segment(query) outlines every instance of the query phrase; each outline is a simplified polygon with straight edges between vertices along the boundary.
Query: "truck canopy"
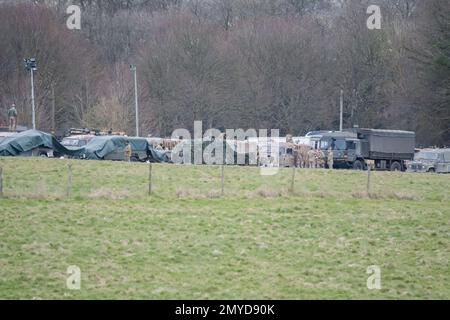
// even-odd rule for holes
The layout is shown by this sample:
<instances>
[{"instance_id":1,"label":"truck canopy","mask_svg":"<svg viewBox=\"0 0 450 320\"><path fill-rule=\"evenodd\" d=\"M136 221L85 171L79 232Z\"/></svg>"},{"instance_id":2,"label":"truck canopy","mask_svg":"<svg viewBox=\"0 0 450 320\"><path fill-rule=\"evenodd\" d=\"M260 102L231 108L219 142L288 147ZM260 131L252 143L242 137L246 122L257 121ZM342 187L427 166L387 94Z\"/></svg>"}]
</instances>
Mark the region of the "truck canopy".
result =
<instances>
[{"instance_id":1,"label":"truck canopy","mask_svg":"<svg viewBox=\"0 0 450 320\"><path fill-rule=\"evenodd\" d=\"M415 140L415 133L410 131L392 130L372 129L356 128L351 130L351 131L356 133L359 139L368 141L368 146L369 158L374 159L387 159L408 160L412 160L414 156Z\"/></svg>"}]
</instances>

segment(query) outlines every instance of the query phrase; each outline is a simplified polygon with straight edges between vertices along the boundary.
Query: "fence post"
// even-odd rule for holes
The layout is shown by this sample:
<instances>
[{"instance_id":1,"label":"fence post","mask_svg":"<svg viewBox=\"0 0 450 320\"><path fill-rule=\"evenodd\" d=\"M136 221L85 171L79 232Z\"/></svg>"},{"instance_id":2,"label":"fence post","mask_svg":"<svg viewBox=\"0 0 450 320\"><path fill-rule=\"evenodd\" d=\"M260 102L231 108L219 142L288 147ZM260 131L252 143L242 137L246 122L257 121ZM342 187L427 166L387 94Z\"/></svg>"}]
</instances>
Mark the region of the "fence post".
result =
<instances>
[{"instance_id":1,"label":"fence post","mask_svg":"<svg viewBox=\"0 0 450 320\"><path fill-rule=\"evenodd\" d=\"M148 191L148 195L150 196L152 192L152 164L153 163L149 162L149 174Z\"/></svg>"},{"instance_id":2,"label":"fence post","mask_svg":"<svg viewBox=\"0 0 450 320\"><path fill-rule=\"evenodd\" d=\"M68 167L68 177L66 193L67 197L70 197L72 182L72 164L69 164Z\"/></svg>"},{"instance_id":3,"label":"fence post","mask_svg":"<svg viewBox=\"0 0 450 320\"><path fill-rule=\"evenodd\" d=\"M292 174L291 184L290 191L292 193L294 193L294 189L295 177L296 169L295 165L293 165Z\"/></svg>"},{"instance_id":4,"label":"fence post","mask_svg":"<svg viewBox=\"0 0 450 320\"><path fill-rule=\"evenodd\" d=\"M371 178L371 168L369 164L367 167L367 194L370 198L370 186L371 180L370 182Z\"/></svg>"},{"instance_id":5,"label":"fence post","mask_svg":"<svg viewBox=\"0 0 450 320\"><path fill-rule=\"evenodd\" d=\"M222 162L221 169L221 194L223 197L224 193L224 165Z\"/></svg>"},{"instance_id":6,"label":"fence post","mask_svg":"<svg viewBox=\"0 0 450 320\"><path fill-rule=\"evenodd\" d=\"M0 167L0 198L3 198L3 169L4 168Z\"/></svg>"}]
</instances>

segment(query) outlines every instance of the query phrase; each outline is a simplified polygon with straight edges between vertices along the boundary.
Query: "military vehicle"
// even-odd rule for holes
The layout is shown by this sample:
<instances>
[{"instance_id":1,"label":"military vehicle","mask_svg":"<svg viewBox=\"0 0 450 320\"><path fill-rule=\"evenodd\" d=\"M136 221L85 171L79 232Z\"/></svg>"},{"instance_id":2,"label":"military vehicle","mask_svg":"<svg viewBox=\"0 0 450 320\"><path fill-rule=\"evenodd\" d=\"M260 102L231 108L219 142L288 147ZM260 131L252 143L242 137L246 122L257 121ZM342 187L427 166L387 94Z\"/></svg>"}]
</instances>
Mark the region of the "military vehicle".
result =
<instances>
[{"instance_id":1,"label":"military vehicle","mask_svg":"<svg viewBox=\"0 0 450 320\"><path fill-rule=\"evenodd\" d=\"M77 148L85 146L91 139L95 137L94 135L76 135L72 136L66 137L62 139L61 144L67 148Z\"/></svg>"},{"instance_id":2,"label":"military vehicle","mask_svg":"<svg viewBox=\"0 0 450 320\"><path fill-rule=\"evenodd\" d=\"M53 157L58 157L66 155L73 155L75 151L68 149L60 144L54 136L44 132L36 130L29 130L18 133L15 133L3 139L0 143L0 156L30 156Z\"/></svg>"},{"instance_id":3,"label":"military vehicle","mask_svg":"<svg viewBox=\"0 0 450 320\"><path fill-rule=\"evenodd\" d=\"M339 168L352 168L356 170L366 170L368 162L373 162L375 170L405 171L406 167L405 161L412 160L414 156L415 140L415 133L407 131L353 128L340 132L328 132L310 136L311 142L311 146L315 149L322 149L327 157L330 146L333 153L334 163L334 167Z\"/></svg>"},{"instance_id":4,"label":"military vehicle","mask_svg":"<svg viewBox=\"0 0 450 320\"><path fill-rule=\"evenodd\" d=\"M78 154L81 158L93 160L106 160L121 161L125 160L125 147L127 142L129 142L132 148L131 161L146 161L149 157L148 151L149 151L147 139L143 138L118 136L94 136L84 147L78 148Z\"/></svg>"},{"instance_id":5,"label":"military vehicle","mask_svg":"<svg viewBox=\"0 0 450 320\"><path fill-rule=\"evenodd\" d=\"M426 173L424 172L435 173L450 173L450 147L445 149L424 149L415 154L414 160L408 163L407 168L407 172L419 172Z\"/></svg>"}]
</instances>

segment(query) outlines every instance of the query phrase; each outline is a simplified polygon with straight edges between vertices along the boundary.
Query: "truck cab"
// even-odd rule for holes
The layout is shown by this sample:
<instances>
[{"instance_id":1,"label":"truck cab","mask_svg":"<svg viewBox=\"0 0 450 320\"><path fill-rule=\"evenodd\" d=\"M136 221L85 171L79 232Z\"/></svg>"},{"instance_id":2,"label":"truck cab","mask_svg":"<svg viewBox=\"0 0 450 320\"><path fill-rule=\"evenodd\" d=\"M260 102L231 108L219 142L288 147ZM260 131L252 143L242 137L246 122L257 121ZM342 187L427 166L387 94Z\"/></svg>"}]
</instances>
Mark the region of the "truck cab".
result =
<instances>
[{"instance_id":1,"label":"truck cab","mask_svg":"<svg viewBox=\"0 0 450 320\"><path fill-rule=\"evenodd\" d=\"M314 149L321 149L327 158L330 147L332 148L334 162L334 166L338 168L352 168L354 163L358 158L362 151L362 146L361 141L357 139L356 134L340 132L325 132L321 134L310 137L311 141L310 146Z\"/></svg>"},{"instance_id":2,"label":"truck cab","mask_svg":"<svg viewBox=\"0 0 450 320\"><path fill-rule=\"evenodd\" d=\"M407 131L376 129L363 129L356 128L337 132L324 132L310 137L310 146L315 149L322 149L327 158L330 146L333 152L334 166L339 168L352 168L356 170L365 170L369 164L375 169L379 170L402 171L405 169L405 161L412 160L414 154L415 140L415 133Z\"/></svg>"}]
</instances>

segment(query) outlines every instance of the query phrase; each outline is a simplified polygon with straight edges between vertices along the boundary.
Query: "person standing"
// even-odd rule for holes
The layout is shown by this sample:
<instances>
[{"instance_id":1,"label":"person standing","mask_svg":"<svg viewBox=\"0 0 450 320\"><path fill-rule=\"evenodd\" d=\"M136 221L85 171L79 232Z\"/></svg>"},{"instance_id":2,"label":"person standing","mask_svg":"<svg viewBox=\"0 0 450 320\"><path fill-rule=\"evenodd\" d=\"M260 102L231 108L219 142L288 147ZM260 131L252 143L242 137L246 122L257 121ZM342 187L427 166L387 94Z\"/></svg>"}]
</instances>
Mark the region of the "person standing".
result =
<instances>
[{"instance_id":1,"label":"person standing","mask_svg":"<svg viewBox=\"0 0 450 320\"><path fill-rule=\"evenodd\" d=\"M9 125L9 131L13 132L16 131L17 127L17 111L15 107L15 106L14 102L11 107L8 111Z\"/></svg>"},{"instance_id":2,"label":"person standing","mask_svg":"<svg viewBox=\"0 0 450 320\"><path fill-rule=\"evenodd\" d=\"M316 168L324 168L325 166L325 156L324 152L320 149L317 149L316 152Z\"/></svg>"},{"instance_id":3,"label":"person standing","mask_svg":"<svg viewBox=\"0 0 450 320\"><path fill-rule=\"evenodd\" d=\"M132 149L129 141L127 141L126 144L124 151L125 159L125 161L130 162L131 162L131 159Z\"/></svg>"},{"instance_id":4,"label":"person standing","mask_svg":"<svg viewBox=\"0 0 450 320\"><path fill-rule=\"evenodd\" d=\"M330 147L328 151L327 158L327 164L329 169L333 169L334 164L334 160L332 148Z\"/></svg>"},{"instance_id":5,"label":"person standing","mask_svg":"<svg viewBox=\"0 0 450 320\"><path fill-rule=\"evenodd\" d=\"M314 149L310 149L307 154L308 156L308 167L311 168L316 168L316 156L315 151Z\"/></svg>"}]
</instances>

